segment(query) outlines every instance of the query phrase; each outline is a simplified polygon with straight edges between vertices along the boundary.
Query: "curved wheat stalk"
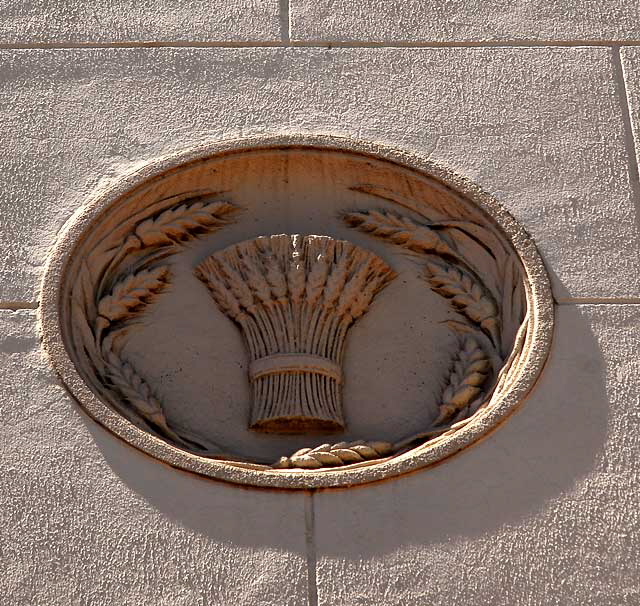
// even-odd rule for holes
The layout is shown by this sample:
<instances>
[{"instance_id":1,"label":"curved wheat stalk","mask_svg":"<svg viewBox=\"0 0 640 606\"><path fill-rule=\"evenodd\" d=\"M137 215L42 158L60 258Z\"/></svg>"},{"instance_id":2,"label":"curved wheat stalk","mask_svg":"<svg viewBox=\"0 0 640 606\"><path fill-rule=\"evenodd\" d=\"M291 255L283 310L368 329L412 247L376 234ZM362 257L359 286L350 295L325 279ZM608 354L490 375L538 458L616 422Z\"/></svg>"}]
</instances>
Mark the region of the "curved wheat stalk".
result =
<instances>
[{"instance_id":1,"label":"curved wheat stalk","mask_svg":"<svg viewBox=\"0 0 640 606\"><path fill-rule=\"evenodd\" d=\"M166 265L150 270L144 270L126 276L117 282L109 295L102 297L98 303L98 314L112 323L129 319L136 315L160 293L168 286L169 269Z\"/></svg>"},{"instance_id":2,"label":"curved wheat stalk","mask_svg":"<svg viewBox=\"0 0 640 606\"><path fill-rule=\"evenodd\" d=\"M206 233L225 224L230 214L238 210L236 206L224 201L216 201L211 203L197 202L190 204L183 204L175 208L171 208L162 212L157 216L141 222L135 227L135 234L144 246L159 246L170 245L190 239L193 235Z\"/></svg>"},{"instance_id":3,"label":"curved wheat stalk","mask_svg":"<svg viewBox=\"0 0 640 606\"><path fill-rule=\"evenodd\" d=\"M342 442L334 444L324 444L314 448L304 448L297 451L289 457L281 457L272 467L278 469L294 468L309 469L316 469L324 467L331 467L342 466L385 457L392 453L393 447L391 443L376 441L368 442L360 440L352 442Z\"/></svg>"},{"instance_id":4,"label":"curved wheat stalk","mask_svg":"<svg viewBox=\"0 0 640 606\"><path fill-rule=\"evenodd\" d=\"M434 261L428 261L425 267L426 278L433 291L449 300L458 312L480 326L485 333L490 337L496 349L500 352L500 336L498 307L492 295L482 287L481 283L470 273L463 269L452 265L443 265Z\"/></svg>"},{"instance_id":5,"label":"curved wheat stalk","mask_svg":"<svg viewBox=\"0 0 640 606\"><path fill-rule=\"evenodd\" d=\"M216 448L198 436L185 430L175 431L168 423L161 404L148 385L130 364L121 360L115 350L114 332L107 333L116 322L124 330L117 333L122 337L129 322L136 317L169 285L169 267L163 266L147 269L172 252L162 252L165 247L184 242L198 235L210 232L227 223L230 214L239 210L235 205L221 201L206 203L203 199L209 192L200 195L182 194L174 198L176 202L184 202L178 206L170 208L148 219L138 222L119 247L112 249L100 274L95 292L98 297L92 312L85 302L84 316L94 328L87 326L84 333L85 342L93 332L93 344L85 346L99 374L129 405L133 414L146 423L164 439L185 449L201 453L216 452ZM109 284L113 285L106 295L105 290Z\"/></svg>"},{"instance_id":6,"label":"curved wheat stalk","mask_svg":"<svg viewBox=\"0 0 640 606\"><path fill-rule=\"evenodd\" d=\"M481 398L482 388L488 377L491 365L487 355L473 337L467 337L464 341L462 347L456 356L449 376L447 385L443 393L438 415L432 424L436 426L449 420L457 413L463 410Z\"/></svg>"},{"instance_id":7,"label":"curved wheat stalk","mask_svg":"<svg viewBox=\"0 0 640 606\"><path fill-rule=\"evenodd\" d=\"M105 363L104 377L111 385L129 404L135 413L148 424L162 437L169 440L180 447L203 454L207 453L218 452L217 448L192 432L181 430L179 434L170 426L159 400L153 393L151 387L137 372L131 364L123 360L110 348L104 347L102 352Z\"/></svg>"},{"instance_id":8,"label":"curved wheat stalk","mask_svg":"<svg viewBox=\"0 0 640 606\"><path fill-rule=\"evenodd\" d=\"M458 254L437 231L426 225L419 224L407 217L397 215L391 212L370 210L372 211L345 213L342 218L349 226L379 238L391 240L395 244L419 253L435 253L458 258Z\"/></svg>"},{"instance_id":9,"label":"curved wheat stalk","mask_svg":"<svg viewBox=\"0 0 640 606\"><path fill-rule=\"evenodd\" d=\"M184 443L181 439L169 426L159 401L153 394L150 387L129 363L122 361L111 349L104 347L102 352L105 363L105 378L146 422L157 428L162 435L180 444Z\"/></svg>"},{"instance_id":10,"label":"curved wheat stalk","mask_svg":"<svg viewBox=\"0 0 640 606\"><path fill-rule=\"evenodd\" d=\"M183 194L167 199L183 203L176 207L174 206L148 219L136 223L132 232L127 235L121 245L109 251L108 260L101 271L96 292L103 295L107 285L118 279L112 277L115 270L120 267L125 259L142 256L146 267L171 253L158 253L157 248L184 242L197 235L211 232L227 223L231 214L238 211L238 207L224 201L206 203L201 200L206 196L212 195L217 192L204 192L196 195L192 192ZM151 253L143 249L156 248Z\"/></svg>"}]
</instances>

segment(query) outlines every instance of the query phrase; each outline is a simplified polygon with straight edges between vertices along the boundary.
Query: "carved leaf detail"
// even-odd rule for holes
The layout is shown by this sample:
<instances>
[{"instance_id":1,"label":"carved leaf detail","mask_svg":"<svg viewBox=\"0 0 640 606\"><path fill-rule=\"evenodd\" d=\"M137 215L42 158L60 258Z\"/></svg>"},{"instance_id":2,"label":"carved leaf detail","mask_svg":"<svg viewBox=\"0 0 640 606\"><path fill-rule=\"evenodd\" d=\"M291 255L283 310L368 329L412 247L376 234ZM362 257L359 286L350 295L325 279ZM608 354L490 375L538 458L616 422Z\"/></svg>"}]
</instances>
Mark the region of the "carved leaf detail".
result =
<instances>
[{"instance_id":1,"label":"carved leaf detail","mask_svg":"<svg viewBox=\"0 0 640 606\"><path fill-rule=\"evenodd\" d=\"M467 337L464 341L460 350L457 354L450 373L447 384L442 396L442 402L439 408L439 413L433 424L438 425L451 419L453 415L467 407L481 396L482 388L487 380L491 365L487 355L473 337Z\"/></svg>"},{"instance_id":2,"label":"carved leaf detail","mask_svg":"<svg viewBox=\"0 0 640 606\"><path fill-rule=\"evenodd\" d=\"M426 265L426 277L432 289L437 293L450 300L451 304L463 315L473 322L480 325L483 330L492 340L496 348L500 347L498 316L498 307L492 296L473 275L461 268L451 265L444 265L430 260Z\"/></svg>"},{"instance_id":3,"label":"carved leaf detail","mask_svg":"<svg viewBox=\"0 0 640 606\"><path fill-rule=\"evenodd\" d=\"M288 468L314 469L341 466L381 458L392 453L393 445L387 442L375 441L368 442L360 440L352 442L341 442L334 444L323 444L314 448L302 448L289 457L281 457L272 467L281 469Z\"/></svg>"},{"instance_id":4,"label":"carved leaf detail","mask_svg":"<svg viewBox=\"0 0 640 606\"><path fill-rule=\"evenodd\" d=\"M112 322L121 321L133 317L158 294L168 286L169 269L166 265L150 270L143 270L125 277L115 284L110 294L102 298L98 305L98 314Z\"/></svg>"},{"instance_id":5,"label":"carved leaf detail","mask_svg":"<svg viewBox=\"0 0 640 606\"><path fill-rule=\"evenodd\" d=\"M145 246L160 246L169 245L186 240L197 233L201 234L226 224L228 215L237 210L235 206L222 200L210 203L196 202L189 205L185 204L164 211L157 216L141 222L135 229L135 234Z\"/></svg>"}]
</instances>

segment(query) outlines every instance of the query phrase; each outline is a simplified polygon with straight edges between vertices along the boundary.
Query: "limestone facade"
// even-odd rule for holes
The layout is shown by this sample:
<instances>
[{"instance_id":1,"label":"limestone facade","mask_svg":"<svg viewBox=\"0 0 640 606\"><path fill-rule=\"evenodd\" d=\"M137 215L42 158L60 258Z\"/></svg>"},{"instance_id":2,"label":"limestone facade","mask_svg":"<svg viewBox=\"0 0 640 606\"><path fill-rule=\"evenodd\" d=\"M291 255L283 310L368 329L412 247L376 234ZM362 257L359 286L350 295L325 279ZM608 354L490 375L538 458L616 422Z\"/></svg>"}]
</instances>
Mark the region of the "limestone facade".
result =
<instances>
[{"instance_id":1,"label":"limestone facade","mask_svg":"<svg viewBox=\"0 0 640 606\"><path fill-rule=\"evenodd\" d=\"M622 606L640 601L640 518L638 513L640 369L637 352L640 345L640 9L634 0L535 2L316 0L106 3L57 2L12 2L0 7L0 39L3 142L0 205L0 436L1 603L14 606L65 605L360 605L449 604ZM130 447L90 419L61 384L43 351L39 324L40 282L58 234L88 199L112 187L124 174L196 146L238 138L289 135L339 135L407 150L466 177L500 202L534 239L549 274L555 305L555 333L546 367L526 402L495 433L436 466L363 487L289 492L239 487L174 469Z\"/></svg>"}]
</instances>

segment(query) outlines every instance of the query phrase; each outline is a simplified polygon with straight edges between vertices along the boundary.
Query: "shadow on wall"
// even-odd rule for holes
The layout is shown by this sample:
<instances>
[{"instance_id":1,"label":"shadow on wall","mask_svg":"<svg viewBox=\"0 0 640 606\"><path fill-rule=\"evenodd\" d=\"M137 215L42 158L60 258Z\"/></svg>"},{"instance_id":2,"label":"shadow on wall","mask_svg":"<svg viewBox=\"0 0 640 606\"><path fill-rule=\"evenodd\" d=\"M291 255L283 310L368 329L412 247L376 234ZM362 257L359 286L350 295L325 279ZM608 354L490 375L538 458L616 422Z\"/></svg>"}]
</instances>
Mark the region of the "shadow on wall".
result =
<instances>
[{"instance_id":1,"label":"shadow on wall","mask_svg":"<svg viewBox=\"0 0 640 606\"><path fill-rule=\"evenodd\" d=\"M89 418L85 413L79 413L109 466L127 485L167 518L171 525L186 527L217 542L247 547L266 548L287 552L304 551L304 494L267 490L258 490L213 480L171 467L135 449L111 434Z\"/></svg>"},{"instance_id":2,"label":"shadow on wall","mask_svg":"<svg viewBox=\"0 0 640 606\"><path fill-rule=\"evenodd\" d=\"M514 525L544 509L548 502L566 492L592 471L606 438L608 406L604 370L605 363L588 318L580 314L580 307L559 307L551 355L542 376L522 408L487 438L435 467L381 483L356 488L319 491L314 498L317 547L323 554L358 559L391 552L409 545L426 545L488 534L504 525ZM239 544L266 544L278 548L280 536L287 545L291 541L272 527L266 531L248 532L247 524L258 526L280 518L283 533L290 534L294 528L282 518L303 505L302 494L259 490L223 484L168 467L122 443L84 416L84 420L109 465L127 484L168 517L213 538ZM271 515L264 508L280 510Z\"/></svg>"},{"instance_id":3,"label":"shadow on wall","mask_svg":"<svg viewBox=\"0 0 640 606\"><path fill-rule=\"evenodd\" d=\"M605 361L589 321L578 306L557 307L556 330L549 360L537 384L522 407L498 429L482 441L436 466L393 481L332 493L324 490L315 497L315 521L318 552L325 556L361 560L373 555L389 553L411 545L428 545L470 539L492 533L505 525L516 525L546 509L549 502L568 492L594 469L604 446L607 433L608 400L605 382Z\"/></svg>"}]
</instances>

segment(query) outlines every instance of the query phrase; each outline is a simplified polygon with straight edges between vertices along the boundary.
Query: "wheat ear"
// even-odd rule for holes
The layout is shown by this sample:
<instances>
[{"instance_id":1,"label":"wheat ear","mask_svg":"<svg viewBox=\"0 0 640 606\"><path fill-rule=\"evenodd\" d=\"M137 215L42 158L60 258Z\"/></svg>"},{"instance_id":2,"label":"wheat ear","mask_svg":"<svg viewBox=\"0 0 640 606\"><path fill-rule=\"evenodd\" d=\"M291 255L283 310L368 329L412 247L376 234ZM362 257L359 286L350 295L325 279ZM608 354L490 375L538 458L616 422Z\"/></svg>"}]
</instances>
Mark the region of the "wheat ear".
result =
<instances>
[{"instance_id":1,"label":"wheat ear","mask_svg":"<svg viewBox=\"0 0 640 606\"><path fill-rule=\"evenodd\" d=\"M101 298L98 304L98 314L111 322L123 321L133 317L157 295L167 287L169 276L169 268L164 266L149 270L143 270L125 277L116 283L112 289L110 294Z\"/></svg>"},{"instance_id":2,"label":"wheat ear","mask_svg":"<svg viewBox=\"0 0 640 606\"><path fill-rule=\"evenodd\" d=\"M289 457L281 457L272 467L278 469L294 468L309 469L316 469L324 467L336 467L384 457L391 454L393 447L391 443L376 441L368 442L367 441L342 442L334 444L324 444L314 448L304 448L297 451Z\"/></svg>"},{"instance_id":3,"label":"wheat ear","mask_svg":"<svg viewBox=\"0 0 640 606\"><path fill-rule=\"evenodd\" d=\"M196 195L190 192L170 198L164 201L185 202L178 206L171 207L155 216L137 223L120 246L112 250L110 260L101 271L96 292L103 293L115 269L128 257L142 257L146 267L171 253L159 251L157 249L186 241L197 235L210 232L228 223L229 217L232 213L237 212L239 208L227 202L221 201L206 203L202 201L205 196L213 195L217 192L206 192ZM155 253L148 253L145 248L155 248Z\"/></svg>"},{"instance_id":4,"label":"wheat ear","mask_svg":"<svg viewBox=\"0 0 640 606\"><path fill-rule=\"evenodd\" d=\"M448 420L454 415L471 404L479 398L484 384L487 380L491 364L488 357L474 337L466 337L455 359L449 376L447 385L443 393L438 415L432 425L436 426Z\"/></svg>"},{"instance_id":5,"label":"wheat ear","mask_svg":"<svg viewBox=\"0 0 640 606\"><path fill-rule=\"evenodd\" d=\"M425 270L426 278L433 291L448 299L456 309L460 313L479 326L491 339L498 351L500 347L500 337L498 311L498 307L493 297L472 274L461 268L450 265L444 265L430 260L426 265Z\"/></svg>"},{"instance_id":6,"label":"wheat ear","mask_svg":"<svg viewBox=\"0 0 640 606\"><path fill-rule=\"evenodd\" d=\"M458 254L437 231L426 225L419 224L408 218L389 212L371 210L370 211L347 213L343 215L343 219L349 226L379 238L391 240L395 244L416 252L424 253L431 252L451 256L457 258Z\"/></svg>"},{"instance_id":7,"label":"wheat ear","mask_svg":"<svg viewBox=\"0 0 640 606\"><path fill-rule=\"evenodd\" d=\"M143 420L149 424L162 437L185 449L201 453L218 452L218 449L194 433L183 430L181 435L170 427L160 402L154 394L146 381L139 375L131 364L123 360L109 347L105 346L102 353L105 364L105 378L120 394L130 405L134 412Z\"/></svg>"},{"instance_id":8,"label":"wheat ear","mask_svg":"<svg viewBox=\"0 0 640 606\"><path fill-rule=\"evenodd\" d=\"M238 210L236 206L224 201L217 201L209 203L199 201L191 204L183 204L175 208L171 208L162 212L156 216L141 222L135 227L135 234L144 246L158 246L169 245L187 240L194 235L209 232L227 223L229 215Z\"/></svg>"},{"instance_id":9,"label":"wheat ear","mask_svg":"<svg viewBox=\"0 0 640 606\"><path fill-rule=\"evenodd\" d=\"M153 394L150 387L129 363L122 361L111 349L104 347L102 352L105 363L105 370L106 378L111 384L129 403L137 414L143 419L156 427L163 436L182 444L182 440L169 426L159 401Z\"/></svg>"}]
</instances>

